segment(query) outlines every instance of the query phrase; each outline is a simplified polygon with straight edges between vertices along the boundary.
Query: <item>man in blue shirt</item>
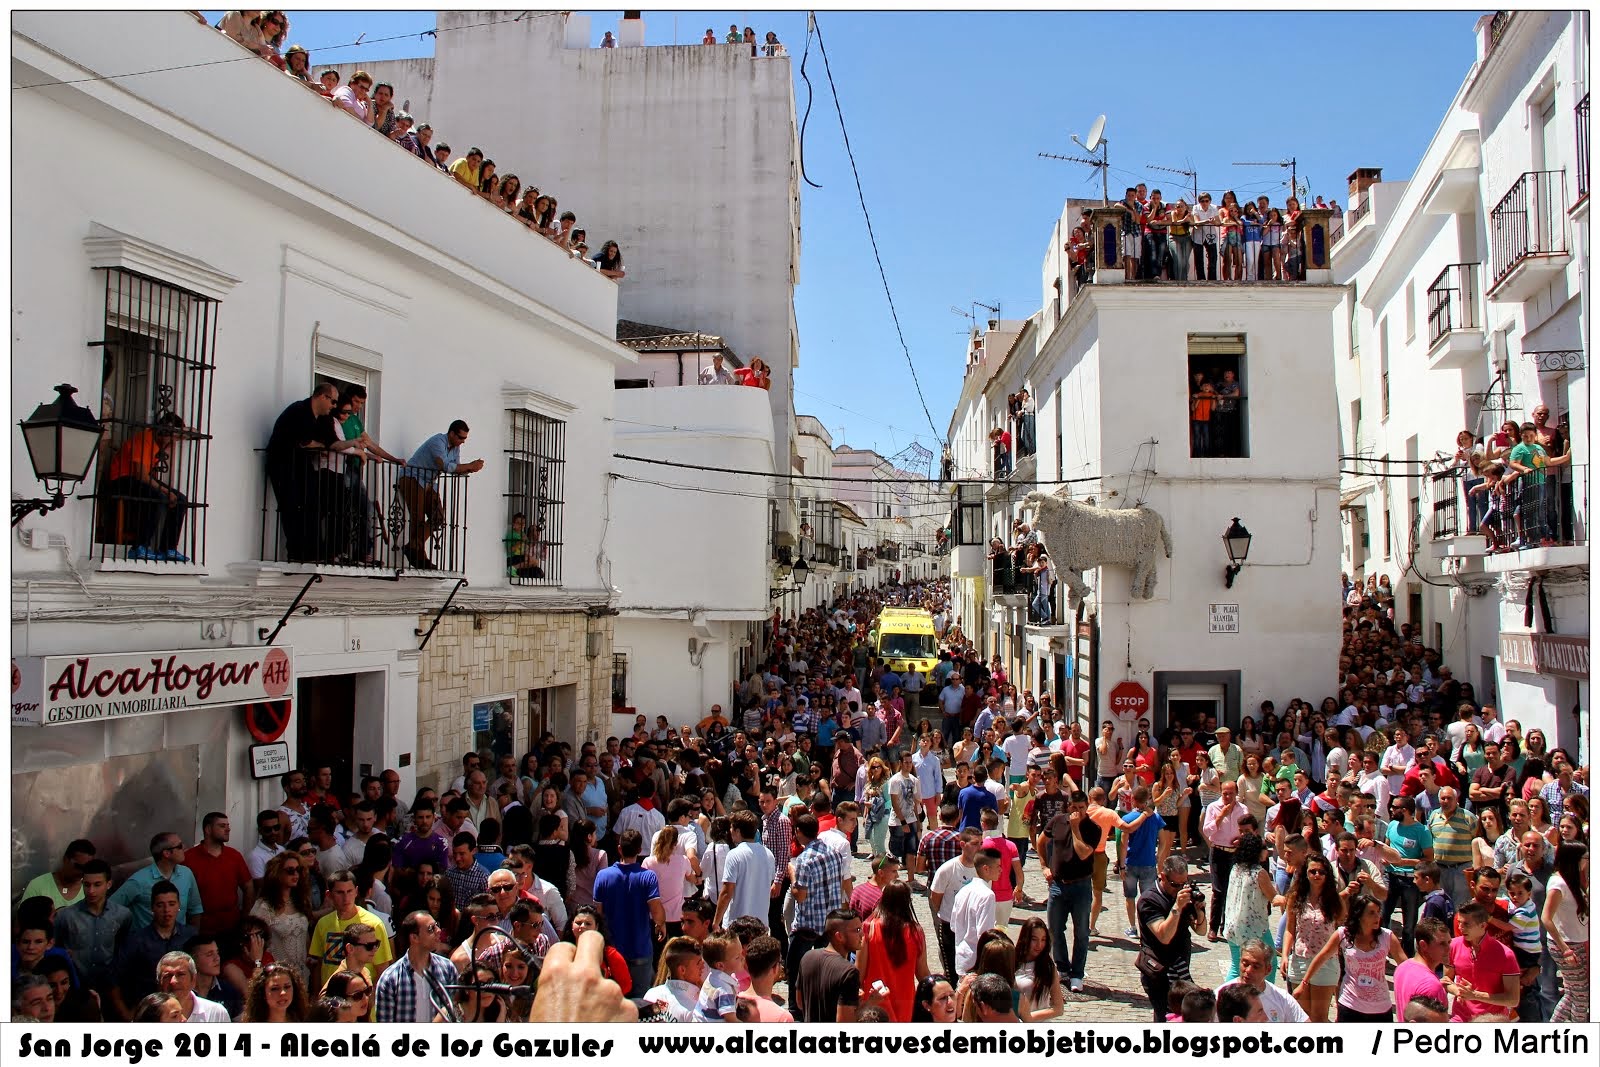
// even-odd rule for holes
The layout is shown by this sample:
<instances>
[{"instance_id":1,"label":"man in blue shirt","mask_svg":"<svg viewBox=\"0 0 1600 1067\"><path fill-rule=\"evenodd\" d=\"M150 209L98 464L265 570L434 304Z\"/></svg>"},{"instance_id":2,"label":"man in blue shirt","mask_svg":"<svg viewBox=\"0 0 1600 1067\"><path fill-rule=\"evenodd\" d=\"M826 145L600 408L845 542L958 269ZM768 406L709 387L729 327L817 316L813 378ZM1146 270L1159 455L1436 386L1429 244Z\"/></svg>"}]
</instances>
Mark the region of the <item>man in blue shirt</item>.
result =
<instances>
[{"instance_id":1,"label":"man in blue shirt","mask_svg":"<svg viewBox=\"0 0 1600 1067\"><path fill-rule=\"evenodd\" d=\"M1133 791L1133 810L1121 816L1124 833L1128 840L1123 880L1123 885L1128 924L1125 937L1131 940L1137 939L1137 924L1135 916L1135 904L1140 895L1157 885L1157 848L1160 830L1165 826L1163 818L1155 812L1148 786L1140 785Z\"/></svg>"},{"instance_id":2,"label":"man in blue shirt","mask_svg":"<svg viewBox=\"0 0 1600 1067\"><path fill-rule=\"evenodd\" d=\"M644 869L639 861L644 842L639 830L629 829L622 832L618 840L619 863L599 872L594 881L593 898L609 927L611 944L617 948L627 962L634 990L644 990L652 985L653 938L665 937L665 914L656 873Z\"/></svg>"},{"instance_id":3,"label":"man in blue shirt","mask_svg":"<svg viewBox=\"0 0 1600 1067\"><path fill-rule=\"evenodd\" d=\"M427 547L433 528L442 525L445 520L443 505L437 489L437 480L440 473L471 474L483 469L484 461L480 459L465 463L460 463L460 447L468 440L469 428L463 420L451 422L447 433L430 436L413 454L396 484L411 518L411 534L405 546L406 559L417 569L434 569L434 564L427 554Z\"/></svg>"},{"instance_id":4,"label":"man in blue shirt","mask_svg":"<svg viewBox=\"0 0 1600 1067\"><path fill-rule=\"evenodd\" d=\"M986 808L998 811L999 807L995 796L984 784L987 779L987 770L981 764L974 769L974 781L959 792L957 802L961 814L960 829L981 829L981 813Z\"/></svg>"},{"instance_id":5,"label":"man in blue shirt","mask_svg":"<svg viewBox=\"0 0 1600 1067\"><path fill-rule=\"evenodd\" d=\"M152 922L151 891L155 885L165 882L175 886L179 897L178 923L191 922L201 914L203 909L198 887L192 872L180 863L183 853L181 840L177 833L156 834L150 841L151 864L132 873L109 899L113 902L130 910L133 927L146 926Z\"/></svg>"}]
</instances>

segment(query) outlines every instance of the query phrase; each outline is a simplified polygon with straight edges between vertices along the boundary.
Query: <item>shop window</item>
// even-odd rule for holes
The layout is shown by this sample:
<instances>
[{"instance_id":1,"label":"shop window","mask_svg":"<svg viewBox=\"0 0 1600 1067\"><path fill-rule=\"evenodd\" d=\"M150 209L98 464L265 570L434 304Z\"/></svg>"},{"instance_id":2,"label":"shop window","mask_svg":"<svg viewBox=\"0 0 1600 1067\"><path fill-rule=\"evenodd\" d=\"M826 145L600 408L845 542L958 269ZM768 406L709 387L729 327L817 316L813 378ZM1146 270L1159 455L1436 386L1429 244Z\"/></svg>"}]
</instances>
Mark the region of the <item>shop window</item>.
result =
<instances>
[{"instance_id":1,"label":"shop window","mask_svg":"<svg viewBox=\"0 0 1600 1067\"><path fill-rule=\"evenodd\" d=\"M93 491L92 558L163 563L204 562L212 379L219 301L119 268L102 268L105 279L101 396L80 401L97 411L104 427Z\"/></svg>"},{"instance_id":2,"label":"shop window","mask_svg":"<svg viewBox=\"0 0 1600 1067\"><path fill-rule=\"evenodd\" d=\"M1248 387L1245 372L1245 340L1243 335L1191 335L1188 340L1187 385L1191 458L1249 458Z\"/></svg>"},{"instance_id":3,"label":"shop window","mask_svg":"<svg viewBox=\"0 0 1600 1067\"><path fill-rule=\"evenodd\" d=\"M530 411L510 410L507 456L508 484L506 495L506 562L508 578L516 585L559 586L562 576L565 446L565 423Z\"/></svg>"}]
</instances>

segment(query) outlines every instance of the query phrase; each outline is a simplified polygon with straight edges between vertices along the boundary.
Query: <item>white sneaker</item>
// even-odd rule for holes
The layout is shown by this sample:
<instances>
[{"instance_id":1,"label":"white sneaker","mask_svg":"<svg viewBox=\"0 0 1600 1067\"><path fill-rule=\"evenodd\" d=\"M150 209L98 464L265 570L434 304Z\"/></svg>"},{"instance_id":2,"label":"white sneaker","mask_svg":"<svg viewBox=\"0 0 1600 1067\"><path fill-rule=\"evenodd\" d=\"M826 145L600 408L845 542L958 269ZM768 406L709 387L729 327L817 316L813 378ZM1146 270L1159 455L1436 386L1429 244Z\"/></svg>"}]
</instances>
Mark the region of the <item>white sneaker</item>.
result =
<instances>
[{"instance_id":1,"label":"white sneaker","mask_svg":"<svg viewBox=\"0 0 1600 1067\"><path fill-rule=\"evenodd\" d=\"M1070 980L1069 985L1070 992L1081 993L1084 987L1084 983L1083 979L1074 978Z\"/></svg>"}]
</instances>

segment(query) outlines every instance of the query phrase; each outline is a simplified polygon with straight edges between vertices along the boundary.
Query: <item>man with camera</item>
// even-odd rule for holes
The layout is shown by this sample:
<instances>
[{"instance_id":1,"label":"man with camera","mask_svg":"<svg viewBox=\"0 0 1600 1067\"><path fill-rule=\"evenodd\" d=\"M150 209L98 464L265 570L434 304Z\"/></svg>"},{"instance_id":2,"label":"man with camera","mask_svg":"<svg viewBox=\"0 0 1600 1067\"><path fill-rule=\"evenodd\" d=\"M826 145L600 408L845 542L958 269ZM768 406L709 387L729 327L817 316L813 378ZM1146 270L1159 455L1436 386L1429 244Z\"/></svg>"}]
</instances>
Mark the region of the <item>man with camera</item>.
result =
<instances>
[{"instance_id":1,"label":"man with camera","mask_svg":"<svg viewBox=\"0 0 1600 1067\"><path fill-rule=\"evenodd\" d=\"M1203 933L1207 906L1204 890L1188 885L1187 861L1182 855L1168 855L1162 865L1157 883L1138 898L1136 907L1141 947L1135 964L1140 973L1141 984L1150 1000L1155 1023L1164 1023L1168 1010L1168 992L1173 981L1189 980L1193 933Z\"/></svg>"}]
</instances>

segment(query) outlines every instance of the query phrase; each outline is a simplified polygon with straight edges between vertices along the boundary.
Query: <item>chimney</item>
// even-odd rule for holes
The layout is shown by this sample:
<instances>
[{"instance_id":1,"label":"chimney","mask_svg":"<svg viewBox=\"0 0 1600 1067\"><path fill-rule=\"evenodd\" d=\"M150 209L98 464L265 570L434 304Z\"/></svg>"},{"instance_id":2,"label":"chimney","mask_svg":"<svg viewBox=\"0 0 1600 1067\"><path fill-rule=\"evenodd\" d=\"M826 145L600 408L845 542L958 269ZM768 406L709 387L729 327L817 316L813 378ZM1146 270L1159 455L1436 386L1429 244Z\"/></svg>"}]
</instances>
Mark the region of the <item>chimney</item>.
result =
<instances>
[{"instance_id":1,"label":"chimney","mask_svg":"<svg viewBox=\"0 0 1600 1067\"><path fill-rule=\"evenodd\" d=\"M1352 198L1358 197L1371 186L1381 182L1381 168L1358 168L1348 176L1349 188L1349 193Z\"/></svg>"},{"instance_id":2,"label":"chimney","mask_svg":"<svg viewBox=\"0 0 1600 1067\"><path fill-rule=\"evenodd\" d=\"M641 11L625 11L617 36L619 47L643 46L644 42L644 22Z\"/></svg>"}]
</instances>

